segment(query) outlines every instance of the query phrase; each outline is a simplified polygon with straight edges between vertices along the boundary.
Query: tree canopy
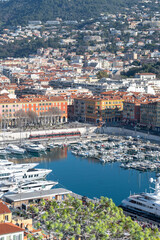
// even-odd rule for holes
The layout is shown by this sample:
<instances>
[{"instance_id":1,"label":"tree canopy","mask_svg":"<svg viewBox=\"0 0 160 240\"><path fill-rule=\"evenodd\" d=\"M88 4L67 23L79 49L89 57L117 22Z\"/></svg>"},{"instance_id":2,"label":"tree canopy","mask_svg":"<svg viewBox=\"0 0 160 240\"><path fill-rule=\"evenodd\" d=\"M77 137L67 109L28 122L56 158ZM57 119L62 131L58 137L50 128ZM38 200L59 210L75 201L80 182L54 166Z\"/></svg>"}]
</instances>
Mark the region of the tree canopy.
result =
<instances>
[{"instance_id":1,"label":"tree canopy","mask_svg":"<svg viewBox=\"0 0 160 240\"><path fill-rule=\"evenodd\" d=\"M58 16L64 20L76 20L87 19L92 17L96 17L105 12L114 12L114 13L120 9L131 6L134 3L128 0L117 0L119 1L113 0L112 1L106 0L78 0L74 1L62 0L61 1L57 0L12 0L0 3L0 9L1 7L0 16L0 22L9 24L14 25L26 23L30 20L42 20L40 21L55 20ZM134 2L135 3L138 1L136 0Z\"/></svg>"},{"instance_id":2,"label":"tree canopy","mask_svg":"<svg viewBox=\"0 0 160 240\"><path fill-rule=\"evenodd\" d=\"M105 197L101 197L99 201L94 202L89 200L85 202L79 199L69 196L68 199L61 202L56 202L55 200L43 202L44 207L42 207L42 201L36 208L32 206L29 210L32 214L37 215L35 219L36 219L37 223L35 224L36 228L41 226L46 227L47 234L54 236L58 239L70 239L74 240L75 239L80 238L88 240L105 239L103 240L112 239L121 239L125 237L132 240L147 239L158 240L160 236L157 227L153 230L147 228L143 229L138 223L133 221L130 217L126 217L123 212L123 210L115 205L112 200ZM37 209L37 208L39 208L39 213Z\"/></svg>"}]
</instances>

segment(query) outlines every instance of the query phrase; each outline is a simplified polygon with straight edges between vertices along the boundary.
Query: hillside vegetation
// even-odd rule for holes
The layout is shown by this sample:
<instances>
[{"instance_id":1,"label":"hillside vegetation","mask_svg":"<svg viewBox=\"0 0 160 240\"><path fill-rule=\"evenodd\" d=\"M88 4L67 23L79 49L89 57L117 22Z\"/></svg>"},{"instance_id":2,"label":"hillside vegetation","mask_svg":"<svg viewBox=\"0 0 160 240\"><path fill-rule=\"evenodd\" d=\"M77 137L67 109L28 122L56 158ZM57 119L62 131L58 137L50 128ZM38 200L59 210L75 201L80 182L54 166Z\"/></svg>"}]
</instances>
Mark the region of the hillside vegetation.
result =
<instances>
[{"instance_id":1,"label":"hillside vegetation","mask_svg":"<svg viewBox=\"0 0 160 240\"><path fill-rule=\"evenodd\" d=\"M113 0L112 1L106 0L12 0L0 3L0 9L1 7L0 16L0 21L2 25L2 23L9 24L20 24L27 23L28 20L40 20L44 21L51 20L55 20L57 16L65 20L74 20L87 19L91 17L96 17L100 15L100 13L108 12L112 12L116 13L119 9L123 9L125 7L129 7L133 2L126 0L117 0L119 1Z\"/></svg>"}]
</instances>

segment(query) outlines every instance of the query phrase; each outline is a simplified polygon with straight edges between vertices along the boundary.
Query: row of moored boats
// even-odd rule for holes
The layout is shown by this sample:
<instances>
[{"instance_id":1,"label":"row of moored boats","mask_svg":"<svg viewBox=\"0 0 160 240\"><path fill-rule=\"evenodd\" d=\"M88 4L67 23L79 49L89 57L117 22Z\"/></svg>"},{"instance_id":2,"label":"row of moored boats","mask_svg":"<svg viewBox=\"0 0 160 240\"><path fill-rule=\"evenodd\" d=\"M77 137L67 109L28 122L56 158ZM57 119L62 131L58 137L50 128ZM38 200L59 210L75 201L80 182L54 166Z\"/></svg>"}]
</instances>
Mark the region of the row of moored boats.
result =
<instances>
[{"instance_id":1,"label":"row of moored boats","mask_svg":"<svg viewBox=\"0 0 160 240\"><path fill-rule=\"evenodd\" d=\"M28 143L22 144L19 146L15 144L8 144L5 148L3 147L0 148L0 156L4 156L8 154L12 154L23 155L27 152L32 153L36 153L45 152L46 150L50 150L50 149L61 145L57 144L51 143L47 143L47 145L43 145L42 143L36 142L34 143Z\"/></svg>"},{"instance_id":2,"label":"row of moored boats","mask_svg":"<svg viewBox=\"0 0 160 240\"><path fill-rule=\"evenodd\" d=\"M121 167L128 169L131 168L142 171L147 170L151 170L155 171L160 169L160 147L156 144L151 143L142 141L139 139L135 139L131 137L123 137L113 136L112 138L108 137L108 139L104 140L92 141L88 143L84 142L72 145L71 151L74 155L87 158L94 158L98 160L103 163L116 162L122 162Z\"/></svg>"},{"instance_id":3,"label":"row of moored boats","mask_svg":"<svg viewBox=\"0 0 160 240\"><path fill-rule=\"evenodd\" d=\"M39 164L37 163L29 163L15 164L12 162L1 158L0 163L0 197L1 197L5 194L10 194L24 192L28 192L44 190L49 190L59 182L51 181L47 181L45 180L47 175L53 171L49 169L43 169L37 168L35 167Z\"/></svg>"}]
</instances>

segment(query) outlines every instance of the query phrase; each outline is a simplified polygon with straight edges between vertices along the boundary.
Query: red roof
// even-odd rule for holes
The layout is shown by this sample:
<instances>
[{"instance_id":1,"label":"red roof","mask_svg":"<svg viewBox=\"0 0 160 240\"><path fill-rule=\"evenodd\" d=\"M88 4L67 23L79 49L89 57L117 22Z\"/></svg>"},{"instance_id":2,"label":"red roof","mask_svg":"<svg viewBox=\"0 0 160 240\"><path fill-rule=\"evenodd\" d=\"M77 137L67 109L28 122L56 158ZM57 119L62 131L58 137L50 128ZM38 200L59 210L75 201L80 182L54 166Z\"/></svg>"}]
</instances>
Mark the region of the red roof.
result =
<instances>
[{"instance_id":1,"label":"red roof","mask_svg":"<svg viewBox=\"0 0 160 240\"><path fill-rule=\"evenodd\" d=\"M154 73L139 73L136 75L157 75Z\"/></svg>"},{"instance_id":2,"label":"red roof","mask_svg":"<svg viewBox=\"0 0 160 240\"><path fill-rule=\"evenodd\" d=\"M0 203L0 214L6 214L4 213L8 214L6 213L11 213L11 212L8 207L7 207L5 203L1 202Z\"/></svg>"},{"instance_id":3,"label":"red roof","mask_svg":"<svg viewBox=\"0 0 160 240\"><path fill-rule=\"evenodd\" d=\"M20 232L24 232L24 229L21 228L11 223L0 223L0 235L8 234L13 233Z\"/></svg>"}]
</instances>

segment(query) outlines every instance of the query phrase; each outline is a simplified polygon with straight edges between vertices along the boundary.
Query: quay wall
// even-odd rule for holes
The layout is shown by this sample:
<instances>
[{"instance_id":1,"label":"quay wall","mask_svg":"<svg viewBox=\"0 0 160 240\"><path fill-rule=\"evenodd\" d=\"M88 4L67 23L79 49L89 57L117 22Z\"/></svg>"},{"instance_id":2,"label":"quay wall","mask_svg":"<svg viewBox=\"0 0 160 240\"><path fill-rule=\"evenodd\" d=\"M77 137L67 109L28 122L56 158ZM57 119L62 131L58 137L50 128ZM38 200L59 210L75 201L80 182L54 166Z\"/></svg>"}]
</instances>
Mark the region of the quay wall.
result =
<instances>
[{"instance_id":1,"label":"quay wall","mask_svg":"<svg viewBox=\"0 0 160 240\"><path fill-rule=\"evenodd\" d=\"M150 134L137 131L135 131L123 128L117 127L102 127L98 130L99 132L99 133L103 134L107 133L105 134L113 135L126 136L130 136L135 137L139 136L144 139L152 141L159 141L160 143L160 136L158 136Z\"/></svg>"},{"instance_id":2,"label":"quay wall","mask_svg":"<svg viewBox=\"0 0 160 240\"><path fill-rule=\"evenodd\" d=\"M95 131L96 127L88 127L90 128L82 127L78 127L76 128L72 128L64 129L66 128L61 129L47 130L37 130L16 132L0 132L0 141L14 141L22 139L28 139L31 134L36 135L40 135L52 133L70 132L76 131L80 131L82 135L89 134Z\"/></svg>"}]
</instances>

